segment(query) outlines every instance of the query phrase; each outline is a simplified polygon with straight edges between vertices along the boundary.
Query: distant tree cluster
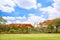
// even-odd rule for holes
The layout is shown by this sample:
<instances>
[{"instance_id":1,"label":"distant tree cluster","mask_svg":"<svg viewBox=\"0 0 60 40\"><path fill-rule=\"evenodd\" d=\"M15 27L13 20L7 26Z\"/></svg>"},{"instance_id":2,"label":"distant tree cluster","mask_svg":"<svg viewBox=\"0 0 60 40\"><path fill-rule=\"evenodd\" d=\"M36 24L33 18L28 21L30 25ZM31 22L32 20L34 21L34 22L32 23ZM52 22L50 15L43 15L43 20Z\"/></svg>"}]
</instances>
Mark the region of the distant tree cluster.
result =
<instances>
[{"instance_id":1,"label":"distant tree cluster","mask_svg":"<svg viewBox=\"0 0 60 40\"><path fill-rule=\"evenodd\" d=\"M44 21L45 22L40 23L40 24L42 28L44 24L44 30L45 32L50 33L60 33L60 18L56 18L56 19ZM45 30L46 28L46 31Z\"/></svg>"},{"instance_id":2,"label":"distant tree cluster","mask_svg":"<svg viewBox=\"0 0 60 40\"><path fill-rule=\"evenodd\" d=\"M25 34L29 33L27 34L34 33L60 33L60 18L52 19L54 20L49 20L39 23L40 26L35 27L30 24L5 24L7 21L1 17L0 18L0 33L3 33L12 34L10 33L15 34Z\"/></svg>"}]
</instances>

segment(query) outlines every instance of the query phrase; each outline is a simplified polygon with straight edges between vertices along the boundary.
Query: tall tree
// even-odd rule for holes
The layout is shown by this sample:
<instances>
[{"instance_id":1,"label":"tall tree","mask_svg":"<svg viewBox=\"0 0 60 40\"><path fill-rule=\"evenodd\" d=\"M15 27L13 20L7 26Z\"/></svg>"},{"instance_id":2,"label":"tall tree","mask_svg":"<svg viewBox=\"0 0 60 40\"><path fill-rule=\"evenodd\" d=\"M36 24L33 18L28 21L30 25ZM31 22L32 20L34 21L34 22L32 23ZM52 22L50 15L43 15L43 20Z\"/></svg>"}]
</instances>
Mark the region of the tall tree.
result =
<instances>
[{"instance_id":1,"label":"tall tree","mask_svg":"<svg viewBox=\"0 0 60 40\"><path fill-rule=\"evenodd\" d=\"M0 16L0 33L4 31L4 33L6 29L5 24L7 21L5 19L4 20L2 16Z\"/></svg>"}]
</instances>

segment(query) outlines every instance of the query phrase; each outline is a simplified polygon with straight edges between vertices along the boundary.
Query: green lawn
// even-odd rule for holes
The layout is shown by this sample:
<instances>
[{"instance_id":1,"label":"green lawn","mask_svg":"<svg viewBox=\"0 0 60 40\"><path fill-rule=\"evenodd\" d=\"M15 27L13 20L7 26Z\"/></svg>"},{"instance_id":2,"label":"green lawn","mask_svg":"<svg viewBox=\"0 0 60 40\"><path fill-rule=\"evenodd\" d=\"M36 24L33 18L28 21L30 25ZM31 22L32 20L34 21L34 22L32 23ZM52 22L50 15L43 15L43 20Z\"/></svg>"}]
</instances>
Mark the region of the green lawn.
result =
<instances>
[{"instance_id":1,"label":"green lawn","mask_svg":"<svg viewBox=\"0 0 60 40\"><path fill-rule=\"evenodd\" d=\"M60 40L60 34L0 34L0 40Z\"/></svg>"}]
</instances>

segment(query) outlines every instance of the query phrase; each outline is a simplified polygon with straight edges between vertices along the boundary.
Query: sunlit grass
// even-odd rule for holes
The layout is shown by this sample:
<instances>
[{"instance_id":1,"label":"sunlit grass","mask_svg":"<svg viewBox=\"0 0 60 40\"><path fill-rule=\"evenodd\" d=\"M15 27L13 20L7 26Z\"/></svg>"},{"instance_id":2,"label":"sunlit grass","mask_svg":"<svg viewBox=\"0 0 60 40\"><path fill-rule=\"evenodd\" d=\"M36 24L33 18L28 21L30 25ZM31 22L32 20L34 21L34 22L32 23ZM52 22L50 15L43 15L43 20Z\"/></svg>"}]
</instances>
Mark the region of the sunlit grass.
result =
<instances>
[{"instance_id":1,"label":"sunlit grass","mask_svg":"<svg viewBox=\"0 0 60 40\"><path fill-rule=\"evenodd\" d=\"M60 40L60 34L0 34L0 40Z\"/></svg>"}]
</instances>

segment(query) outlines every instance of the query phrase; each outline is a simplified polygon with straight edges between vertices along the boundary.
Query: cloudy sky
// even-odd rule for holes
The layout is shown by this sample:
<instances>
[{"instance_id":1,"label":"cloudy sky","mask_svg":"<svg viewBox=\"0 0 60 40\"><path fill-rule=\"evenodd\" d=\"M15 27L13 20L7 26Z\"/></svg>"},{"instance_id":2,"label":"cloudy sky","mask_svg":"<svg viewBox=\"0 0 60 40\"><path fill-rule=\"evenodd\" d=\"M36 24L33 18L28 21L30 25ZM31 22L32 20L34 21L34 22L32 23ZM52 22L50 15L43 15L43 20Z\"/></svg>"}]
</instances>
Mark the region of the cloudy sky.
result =
<instances>
[{"instance_id":1,"label":"cloudy sky","mask_svg":"<svg viewBox=\"0 0 60 40\"><path fill-rule=\"evenodd\" d=\"M9 23L33 23L31 24L35 23L38 23L46 20L50 20L56 18L60 18L60 0L0 0L0 16L1 16L8 21L6 22Z\"/></svg>"}]
</instances>

